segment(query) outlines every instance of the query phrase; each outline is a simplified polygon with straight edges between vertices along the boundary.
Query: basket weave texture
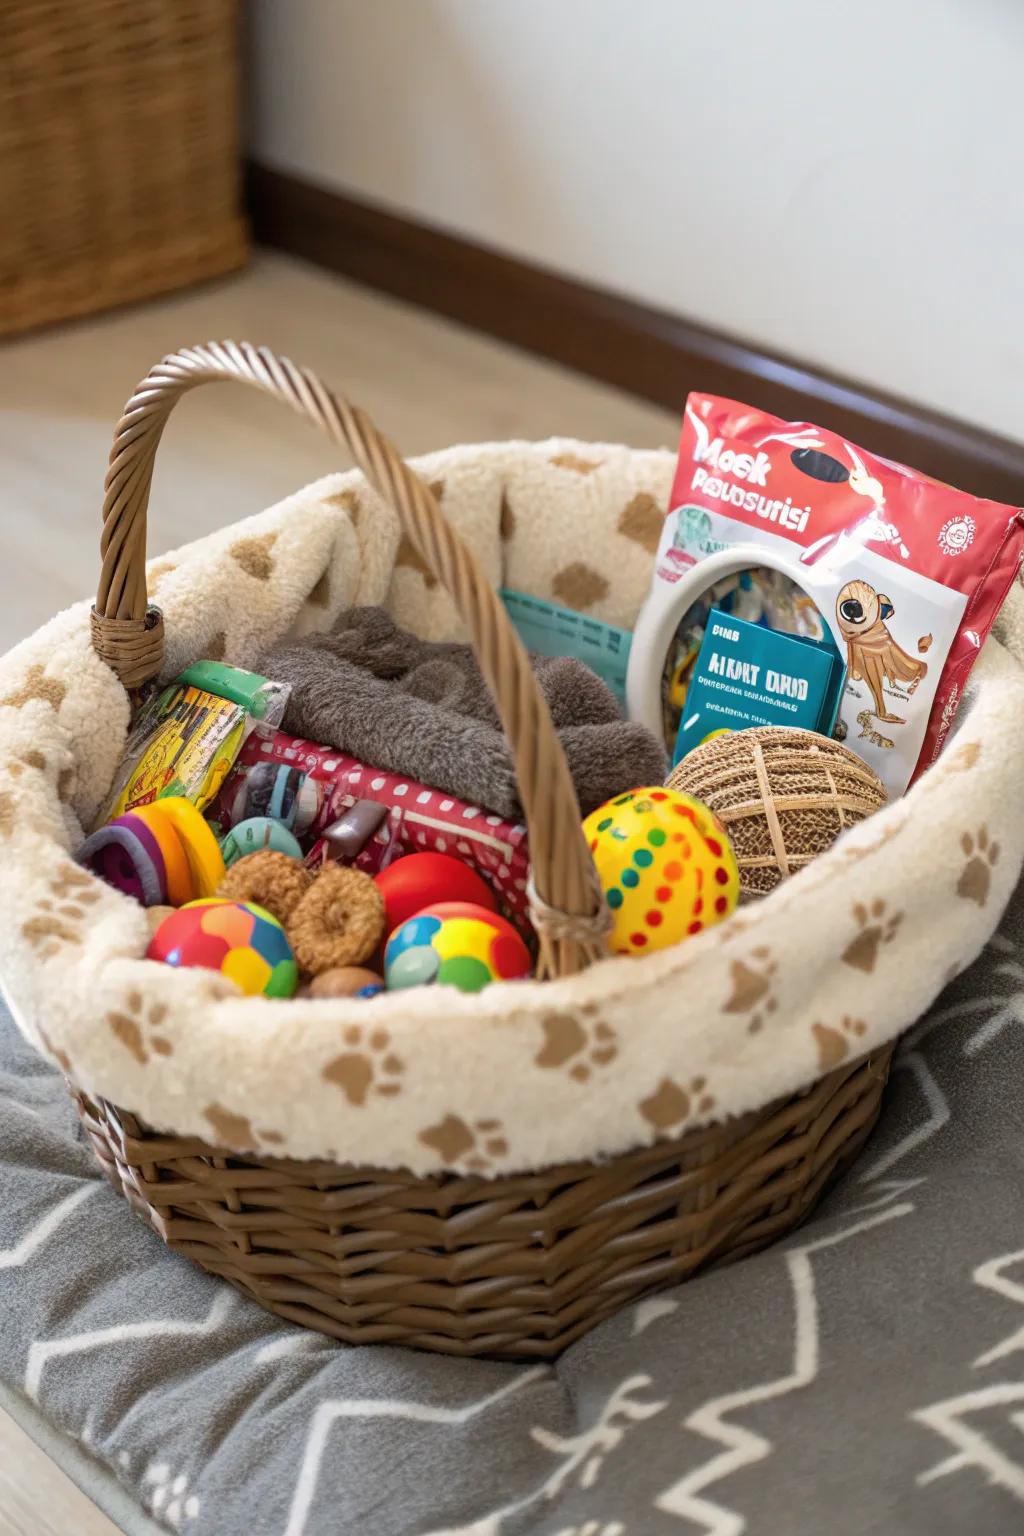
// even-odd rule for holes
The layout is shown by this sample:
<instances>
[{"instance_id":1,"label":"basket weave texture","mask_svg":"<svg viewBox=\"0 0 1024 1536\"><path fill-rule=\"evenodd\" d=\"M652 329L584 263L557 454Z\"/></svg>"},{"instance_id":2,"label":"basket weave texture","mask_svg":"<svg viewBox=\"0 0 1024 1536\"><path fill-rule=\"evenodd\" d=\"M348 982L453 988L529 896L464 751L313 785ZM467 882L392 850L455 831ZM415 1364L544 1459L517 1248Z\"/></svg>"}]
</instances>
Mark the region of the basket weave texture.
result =
<instances>
[{"instance_id":1,"label":"basket weave texture","mask_svg":"<svg viewBox=\"0 0 1024 1536\"><path fill-rule=\"evenodd\" d=\"M797 729L770 727L735 732L705 743L682 760L668 781L671 787L699 798L713 810L727 830L739 864L741 892L746 897L765 895L824 851L844 832L878 810L887 801L884 787L871 769L840 743Z\"/></svg>"},{"instance_id":2,"label":"basket weave texture","mask_svg":"<svg viewBox=\"0 0 1024 1536\"><path fill-rule=\"evenodd\" d=\"M0 92L0 334L9 334L162 293L230 270L244 262L247 236L238 211L237 7L232 0L73 0L62 3L10 0L3 6Z\"/></svg>"},{"instance_id":3,"label":"basket weave texture","mask_svg":"<svg viewBox=\"0 0 1024 1536\"><path fill-rule=\"evenodd\" d=\"M226 1155L199 1141L155 1134L109 1105L75 1095L85 1129L108 1178L164 1241L282 1317L351 1344L394 1343L465 1357L551 1358L625 1303L707 1267L740 1258L790 1230L809 1213L825 1188L856 1156L877 1118L894 1046L826 1075L804 1093L724 1124L699 1129L601 1164L579 1163L490 1180L474 1176L425 1177L389 1171Z\"/></svg>"}]
</instances>

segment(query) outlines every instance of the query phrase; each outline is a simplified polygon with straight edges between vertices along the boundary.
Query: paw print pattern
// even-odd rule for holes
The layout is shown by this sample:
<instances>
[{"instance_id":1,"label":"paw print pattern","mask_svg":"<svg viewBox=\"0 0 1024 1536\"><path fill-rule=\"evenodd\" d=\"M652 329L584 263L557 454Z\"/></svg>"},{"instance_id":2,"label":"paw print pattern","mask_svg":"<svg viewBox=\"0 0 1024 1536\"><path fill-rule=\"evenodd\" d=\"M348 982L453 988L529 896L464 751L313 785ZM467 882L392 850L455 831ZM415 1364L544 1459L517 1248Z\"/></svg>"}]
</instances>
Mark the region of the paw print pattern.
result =
<instances>
[{"instance_id":1,"label":"paw print pattern","mask_svg":"<svg viewBox=\"0 0 1024 1536\"><path fill-rule=\"evenodd\" d=\"M31 749L12 759L8 765L8 771L11 777L20 778L26 768L36 769L41 772L45 772L47 764L46 756L36 749Z\"/></svg>"},{"instance_id":2,"label":"paw print pattern","mask_svg":"<svg viewBox=\"0 0 1024 1536\"><path fill-rule=\"evenodd\" d=\"M975 902L981 907L986 906L991 886L991 872L999 859L1000 847L997 841L990 841L987 827L982 826L976 834L965 833L961 839L961 846L967 860L958 881L957 892L961 898Z\"/></svg>"},{"instance_id":3,"label":"paw print pattern","mask_svg":"<svg viewBox=\"0 0 1024 1536\"><path fill-rule=\"evenodd\" d=\"M134 990L127 998L124 1010L112 1010L106 1014L106 1021L113 1034L141 1065L147 1064L152 1054L165 1057L173 1054L173 1046L170 1040L157 1031L167 1016L167 1005L157 1002L146 1009L140 992Z\"/></svg>"},{"instance_id":4,"label":"paw print pattern","mask_svg":"<svg viewBox=\"0 0 1024 1536\"><path fill-rule=\"evenodd\" d=\"M877 899L870 904L856 903L852 911L859 931L842 954L843 963L870 975L874 970L882 947L892 943L896 937L903 919L904 913L889 914L885 901Z\"/></svg>"},{"instance_id":5,"label":"paw print pattern","mask_svg":"<svg viewBox=\"0 0 1024 1536\"><path fill-rule=\"evenodd\" d=\"M419 1132L419 1141L438 1152L447 1166L462 1162L475 1172L486 1173L493 1165L493 1159L508 1154L508 1145L501 1122L495 1119L480 1119L470 1124L454 1114L449 1114L438 1124Z\"/></svg>"},{"instance_id":6,"label":"paw print pattern","mask_svg":"<svg viewBox=\"0 0 1024 1536\"><path fill-rule=\"evenodd\" d=\"M203 1116L210 1124L217 1145L239 1152L247 1152L259 1147L281 1145L285 1139L282 1134L272 1129L262 1130L254 1129L248 1117L232 1111L217 1102L204 1107ZM337 1161L335 1154L330 1153L331 1160Z\"/></svg>"},{"instance_id":7,"label":"paw print pattern","mask_svg":"<svg viewBox=\"0 0 1024 1536\"><path fill-rule=\"evenodd\" d=\"M679 1126L689 1118L694 1109L699 1113L706 1114L715 1108L716 1100L707 1090L706 1078L698 1076L682 1086L670 1078L663 1078L655 1092L639 1103L638 1107L643 1117L659 1131L669 1131Z\"/></svg>"},{"instance_id":8,"label":"paw print pattern","mask_svg":"<svg viewBox=\"0 0 1024 1536\"><path fill-rule=\"evenodd\" d=\"M597 1005L587 1004L581 1011L589 1019L583 1024L574 1014L553 1012L545 1015L541 1021L545 1042L533 1060L541 1069L559 1069L566 1066L569 1077L582 1084L590 1078L593 1070L609 1065L618 1055L617 1036L611 1026L599 1019L594 1020Z\"/></svg>"},{"instance_id":9,"label":"paw print pattern","mask_svg":"<svg viewBox=\"0 0 1024 1536\"><path fill-rule=\"evenodd\" d=\"M0 706L19 708L35 700L50 704L55 711L59 710L67 692L67 686L58 680L47 676L43 665L36 664L29 667L22 687L0 699Z\"/></svg>"},{"instance_id":10,"label":"paw print pattern","mask_svg":"<svg viewBox=\"0 0 1024 1536\"><path fill-rule=\"evenodd\" d=\"M22 924L21 933L41 960L52 958L64 948L80 945L85 937L80 925L89 907L101 898L97 880L71 862L61 862L49 880L50 896L40 899L36 904L33 915Z\"/></svg>"},{"instance_id":11,"label":"paw print pattern","mask_svg":"<svg viewBox=\"0 0 1024 1536\"><path fill-rule=\"evenodd\" d=\"M146 571L147 588L150 594L154 593L157 586L165 577L173 573L177 568L177 563L172 559L162 558L148 564Z\"/></svg>"},{"instance_id":12,"label":"paw print pattern","mask_svg":"<svg viewBox=\"0 0 1024 1536\"><path fill-rule=\"evenodd\" d=\"M844 1016L838 1027L815 1022L811 1027L818 1049L819 1066L824 1072L836 1066L846 1058L852 1044L866 1032L867 1026L863 1020Z\"/></svg>"},{"instance_id":13,"label":"paw print pattern","mask_svg":"<svg viewBox=\"0 0 1024 1536\"><path fill-rule=\"evenodd\" d=\"M377 1028L367 1032L363 1026L353 1025L346 1028L344 1038L347 1049L327 1063L321 1071L324 1079L339 1087L352 1105L363 1106L370 1094L387 1097L399 1094L402 1090L400 1079L405 1070L403 1061L390 1050L390 1037L385 1029Z\"/></svg>"},{"instance_id":14,"label":"paw print pattern","mask_svg":"<svg viewBox=\"0 0 1024 1536\"><path fill-rule=\"evenodd\" d=\"M247 575L258 581L268 581L274 572L275 562L271 552L277 540L278 534L273 532L262 536L245 538L236 542L228 551L230 555Z\"/></svg>"},{"instance_id":15,"label":"paw print pattern","mask_svg":"<svg viewBox=\"0 0 1024 1536\"><path fill-rule=\"evenodd\" d=\"M144 1496L151 1511L165 1524L173 1530L181 1530L198 1517L201 1509L200 1496L189 1492L189 1478L184 1474L173 1475L170 1467L161 1461L149 1465L143 1474Z\"/></svg>"},{"instance_id":16,"label":"paw print pattern","mask_svg":"<svg viewBox=\"0 0 1024 1536\"><path fill-rule=\"evenodd\" d=\"M768 1017L777 1011L778 1003L773 989L778 967L768 947L760 946L751 953L750 962L735 959L731 965L732 991L723 1006L724 1012L748 1015L746 1030L752 1034L759 1032Z\"/></svg>"},{"instance_id":17,"label":"paw print pattern","mask_svg":"<svg viewBox=\"0 0 1024 1536\"><path fill-rule=\"evenodd\" d=\"M966 772L971 770L977 762L981 754L982 748L980 742L965 742L954 751L947 759L947 772Z\"/></svg>"}]
</instances>

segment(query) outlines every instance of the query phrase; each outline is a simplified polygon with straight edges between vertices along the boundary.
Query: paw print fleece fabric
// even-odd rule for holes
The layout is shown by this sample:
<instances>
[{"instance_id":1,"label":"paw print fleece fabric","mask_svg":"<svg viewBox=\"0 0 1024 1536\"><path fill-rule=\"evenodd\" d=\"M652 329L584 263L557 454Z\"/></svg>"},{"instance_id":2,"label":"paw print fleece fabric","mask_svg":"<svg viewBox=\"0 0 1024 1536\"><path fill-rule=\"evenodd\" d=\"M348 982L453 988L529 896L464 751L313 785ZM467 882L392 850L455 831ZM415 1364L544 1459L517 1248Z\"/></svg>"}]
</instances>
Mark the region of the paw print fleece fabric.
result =
<instances>
[{"instance_id":1,"label":"paw print fleece fabric","mask_svg":"<svg viewBox=\"0 0 1024 1536\"><path fill-rule=\"evenodd\" d=\"M85 1090L131 1110L152 1125L240 1150L431 1171L446 1168L490 1174L608 1155L763 1105L895 1037L984 947L1015 885L1024 855L1024 732L1024 623L1016 587L996 639L986 645L943 757L914 787L761 902L680 946L641 959L609 958L573 979L495 985L475 997L440 988L363 1000L246 1000L214 973L171 969L143 959L148 937L143 910L74 865L72 856L108 790L126 736L129 700L90 646L88 602L70 608L0 661L0 970L23 1034ZM396 516L355 472L327 477L257 517L150 562L150 593L166 615L166 678L204 656L251 667L271 645L329 631L350 606L384 605L397 624L428 640L465 641L450 598L401 535ZM455 448L414 462L495 582L631 628L647 591L674 464L673 454L558 440Z\"/></svg>"}]
</instances>

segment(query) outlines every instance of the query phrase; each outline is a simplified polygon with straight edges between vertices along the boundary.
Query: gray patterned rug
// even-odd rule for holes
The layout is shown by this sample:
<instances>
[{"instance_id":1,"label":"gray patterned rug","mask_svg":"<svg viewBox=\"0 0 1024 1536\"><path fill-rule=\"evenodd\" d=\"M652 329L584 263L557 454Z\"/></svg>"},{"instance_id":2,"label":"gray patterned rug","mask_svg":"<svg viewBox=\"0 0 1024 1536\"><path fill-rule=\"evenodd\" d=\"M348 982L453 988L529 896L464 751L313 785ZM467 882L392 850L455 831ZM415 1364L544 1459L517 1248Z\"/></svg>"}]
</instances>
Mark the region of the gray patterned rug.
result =
<instances>
[{"instance_id":1,"label":"gray patterned rug","mask_svg":"<svg viewBox=\"0 0 1024 1536\"><path fill-rule=\"evenodd\" d=\"M166 1250L99 1178L60 1080L0 1016L0 1381L31 1413L77 1442L67 1469L129 1526L110 1476L164 1526L196 1536L734 1536L860 1536L864 1533L993 1536L1024 1530L1024 902L1019 893L989 951L904 1041L881 1123L858 1166L796 1237L742 1263L631 1307L566 1352L556 1369L448 1360L386 1347L347 1349L278 1322Z\"/></svg>"}]
</instances>

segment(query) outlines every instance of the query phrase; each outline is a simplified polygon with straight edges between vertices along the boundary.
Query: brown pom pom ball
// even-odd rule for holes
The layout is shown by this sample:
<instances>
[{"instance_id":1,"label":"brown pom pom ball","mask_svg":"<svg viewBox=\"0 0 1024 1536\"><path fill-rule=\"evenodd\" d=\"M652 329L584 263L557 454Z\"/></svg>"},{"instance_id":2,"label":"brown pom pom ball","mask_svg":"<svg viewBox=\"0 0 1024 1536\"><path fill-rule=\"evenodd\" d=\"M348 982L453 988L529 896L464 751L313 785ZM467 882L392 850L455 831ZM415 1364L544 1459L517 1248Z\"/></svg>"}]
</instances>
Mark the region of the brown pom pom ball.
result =
<instances>
[{"instance_id":1,"label":"brown pom pom ball","mask_svg":"<svg viewBox=\"0 0 1024 1536\"><path fill-rule=\"evenodd\" d=\"M261 850L245 856L230 866L218 886L217 895L235 901L251 902L263 907L284 926L312 884L313 876L297 859L285 853L269 850Z\"/></svg>"},{"instance_id":2,"label":"brown pom pom ball","mask_svg":"<svg viewBox=\"0 0 1024 1536\"><path fill-rule=\"evenodd\" d=\"M361 871L329 863L322 870L292 912L284 926L301 970L314 976L333 969L360 965L372 956L384 934L385 912L383 897L373 879Z\"/></svg>"},{"instance_id":3,"label":"brown pom pom ball","mask_svg":"<svg viewBox=\"0 0 1024 1536\"><path fill-rule=\"evenodd\" d=\"M881 780L856 754L831 738L795 728L761 727L729 733L702 744L686 756L667 781L669 787L695 796L713 811L726 829L739 865L742 900L761 897L824 851L845 831L886 805L887 795Z\"/></svg>"}]
</instances>

